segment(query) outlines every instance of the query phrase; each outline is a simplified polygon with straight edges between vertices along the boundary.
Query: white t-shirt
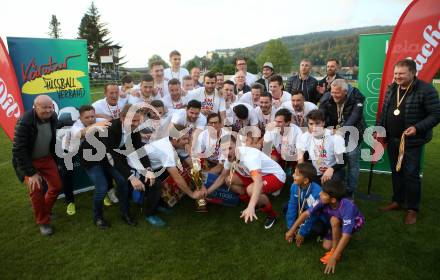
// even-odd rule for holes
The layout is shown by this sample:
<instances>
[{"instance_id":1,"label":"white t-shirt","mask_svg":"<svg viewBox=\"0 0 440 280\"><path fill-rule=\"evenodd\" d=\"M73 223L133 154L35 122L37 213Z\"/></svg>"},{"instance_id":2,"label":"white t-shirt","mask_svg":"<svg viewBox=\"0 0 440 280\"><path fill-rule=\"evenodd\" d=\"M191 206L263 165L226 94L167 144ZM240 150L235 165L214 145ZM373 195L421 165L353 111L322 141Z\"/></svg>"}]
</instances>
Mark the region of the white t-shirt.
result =
<instances>
[{"instance_id":1,"label":"white t-shirt","mask_svg":"<svg viewBox=\"0 0 440 280\"><path fill-rule=\"evenodd\" d=\"M95 113L98 114L103 114L113 118L111 119L114 119L119 118L119 114L127 102L128 98L119 98L116 106L110 106L107 102L105 98L104 98L94 102L92 105L95 109Z\"/></svg>"},{"instance_id":2,"label":"white t-shirt","mask_svg":"<svg viewBox=\"0 0 440 280\"><path fill-rule=\"evenodd\" d=\"M297 161L297 155L296 146L297 142L302 134L301 129L297 126L292 124L288 127L284 128L284 132L282 136L278 128L274 128L270 130L266 130L264 137L264 143L272 143L272 147L281 155L282 159L292 161Z\"/></svg>"},{"instance_id":3,"label":"white t-shirt","mask_svg":"<svg viewBox=\"0 0 440 280\"><path fill-rule=\"evenodd\" d=\"M66 133L63 138L62 143L62 149L64 150L73 151L78 148L76 145L80 145L84 140L85 139L81 139L81 132L85 127L85 126L81 121L80 119L77 119ZM101 122L106 120L103 118L96 118L96 122ZM77 142L73 141L74 137L75 138L80 140Z\"/></svg>"},{"instance_id":4,"label":"white t-shirt","mask_svg":"<svg viewBox=\"0 0 440 280\"><path fill-rule=\"evenodd\" d=\"M293 123L301 127L305 127L307 126L306 117L309 112L318 108L315 104L307 101L304 102L304 108L303 112L296 112L293 107L291 101L287 102L284 102L281 107L282 108L289 109L292 114L292 123Z\"/></svg>"},{"instance_id":5,"label":"white t-shirt","mask_svg":"<svg viewBox=\"0 0 440 280\"><path fill-rule=\"evenodd\" d=\"M285 91L284 90L280 99L275 99L272 94L272 104L275 109L276 109L280 108L283 103L289 101L291 101L291 94Z\"/></svg>"},{"instance_id":6,"label":"white t-shirt","mask_svg":"<svg viewBox=\"0 0 440 280\"><path fill-rule=\"evenodd\" d=\"M205 126L207 122L206 117L202 114L200 112L199 116L195 122L189 122L187 119L187 114L186 109L179 109L174 111L172 116L171 121L174 124L178 124L187 127L195 128L204 129Z\"/></svg>"},{"instance_id":7,"label":"white t-shirt","mask_svg":"<svg viewBox=\"0 0 440 280\"><path fill-rule=\"evenodd\" d=\"M167 80L163 80L162 83L154 83L154 87L156 94L155 98L160 99L168 95L169 95L168 81Z\"/></svg>"},{"instance_id":8,"label":"white t-shirt","mask_svg":"<svg viewBox=\"0 0 440 280\"><path fill-rule=\"evenodd\" d=\"M248 72L246 72L246 83L249 87L250 86L257 81L257 77L253 74ZM235 74L229 79L235 83Z\"/></svg>"},{"instance_id":9,"label":"white t-shirt","mask_svg":"<svg viewBox=\"0 0 440 280\"><path fill-rule=\"evenodd\" d=\"M174 72L170 69L172 68L166 68L164 71L164 78L167 82L168 81L172 79L175 78L179 79L180 83L183 84L183 77L189 75L189 71L186 68L180 67L178 72Z\"/></svg>"},{"instance_id":10,"label":"white t-shirt","mask_svg":"<svg viewBox=\"0 0 440 280\"><path fill-rule=\"evenodd\" d=\"M214 132L213 128L209 130L207 129L203 130L199 135L197 139L197 142L195 146L195 152L198 154L204 153L203 158L207 158L207 159L212 161L216 161L220 160L220 140L225 136L231 134L230 130L222 128L220 133L220 137L217 138L217 135L211 135L210 130Z\"/></svg>"},{"instance_id":11,"label":"white t-shirt","mask_svg":"<svg viewBox=\"0 0 440 280\"><path fill-rule=\"evenodd\" d=\"M147 103L152 103L150 102L154 100L158 100L160 99L159 95L153 96L151 96L149 100L145 100L141 97L137 97L137 96L130 95L128 98L128 104L132 104L143 103L145 101Z\"/></svg>"},{"instance_id":12,"label":"white t-shirt","mask_svg":"<svg viewBox=\"0 0 440 280\"><path fill-rule=\"evenodd\" d=\"M226 107L224 98L220 96L216 89L213 95L205 95L205 89L204 87L200 87L189 92L187 96L186 97L186 102L189 102L191 100L197 100L201 102L202 104L202 110L206 110L207 109L211 111L212 112L218 113L224 111L226 111Z\"/></svg>"},{"instance_id":13,"label":"white t-shirt","mask_svg":"<svg viewBox=\"0 0 440 280\"><path fill-rule=\"evenodd\" d=\"M254 112L257 117L258 121L258 125L260 128L261 129L265 128L267 124L273 121L274 121L275 117L276 110L273 108L271 110L270 114L266 115L264 115L260 107L259 106L254 109Z\"/></svg>"},{"instance_id":14,"label":"white t-shirt","mask_svg":"<svg viewBox=\"0 0 440 280\"><path fill-rule=\"evenodd\" d=\"M173 167L177 167L177 162L176 160L177 154L168 137L164 137L164 138L157 140L145 145L146 152L149 158L151 165L152 170L156 170L162 167L164 168Z\"/></svg>"},{"instance_id":15,"label":"white t-shirt","mask_svg":"<svg viewBox=\"0 0 440 280\"><path fill-rule=\"evenodd\" d=\"M319 169L319 167L330 167L336 164L336 154L341 154L345 153L345 145L344 138L337 134L332 134L332 130L326 129L325 128L324 137L318 139L312 136L308 131L302 134L299 138L297 145L297 149L303 152L307 151L312 162L317 171L318 176L323 174Z\"/></svg>"},{"instance_id":16,"label":"white t-shirt","mask_svg":"<svg viewBox=\"0 0 440 280\"><path fill-rule=\"evenodd\" d=\"M258 170L260 171L262 176L272 174L277 177L280 181L284 183L286 179L286 175L280 165L264 153L257 149L252 147L242 146L236 148L237 156L239 160L235 167L235 171L241 175L247 177L251 177L250 175L251 171ZM233 164L227 160L224 163L224 167L226 170L230 170Z\"/></svg>"},{"instance_id":17,"label":"white t-shirt","mask_svg":"<svg viewBox=\"0 0 440 280\"><path fill-rule=\"evenodd\" d=\"M225 119L226 124L233 127L234 129L239 130L244 127L249 126L257 126L258 124L258 120L256 115L252 106L246 103L233 103L230 108L230 116L227 116L226 121ZM233 109L238 105L243 105L247 107L248 111L248 116L247 120L242 121L238 119L236 115L233 111Z\"/></svg>"},{"instance_id":18,"label":"white t-shirt","mask_svg":"<svg viewBox=\"0 0 440 280\"><path fill-rule=\"evenodd\" d=\"M242 103L246 103L251 105L254 108L258 107L259 105L258 101L257 103L253 103L252 92L248 92L244 94L243 94L238 101L238 102Z\"/></svg>"},{"instance_id":19,"label":"white t-shirt","mask_svg":"<svg viewBox=\"0 0 440 280\"><path fill-rule=\"evenodd\" d=\"M180 100L176 102L172 100L171 95L166 95L162 100L166 108L170 114L172 114L174 110L181 109L186 105L186 98L184 97L180 97Z\"/></svg>"}]
</instances>

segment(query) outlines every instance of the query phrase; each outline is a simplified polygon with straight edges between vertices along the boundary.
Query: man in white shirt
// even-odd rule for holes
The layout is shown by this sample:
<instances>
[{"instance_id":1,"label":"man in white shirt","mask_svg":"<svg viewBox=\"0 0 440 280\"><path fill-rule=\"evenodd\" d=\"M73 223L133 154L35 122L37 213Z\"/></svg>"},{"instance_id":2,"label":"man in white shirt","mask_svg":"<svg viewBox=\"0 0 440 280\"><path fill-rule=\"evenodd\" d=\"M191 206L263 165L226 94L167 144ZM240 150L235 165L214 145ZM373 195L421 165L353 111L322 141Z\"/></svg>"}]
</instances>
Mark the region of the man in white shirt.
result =
<instances>
[{"instance_id":1,"label":"man in white shirt","mask_svg":"<svg viewBox=\"0 0 440 280\"><path fill-rule=\"evenodd\" d=\"M127 98L132 90L134 86L133 78L129 75L126 75L121 78L121 83L120 90L119 95L120 93L120 98Z\"/></svg>"},{"instance_id":2,"label":"man in white shirt","mask_svg":"<svg viewBox=\"0 0 440 280\"><path fill-rule=\"evenodd\" d=\"M283 90L283 81L282 76L276 74L272 76L269 80L269 84L270 92L272 96L272 103L276 110L277 109L281 107L282 103L289 101L291 96L288 92L284 91Z\"/></svg>"},{"instance_id":3,"label":"man in white shirt","mask_svg":"<svg viewBox=\"0 0 440 280\"><path fill-rule=\"evenodd\" d=\"M168 83L169 93L171 93L163 98L163 102L167 110L170 114L173 114L174 110L182 109L185 105L185 101L183 97L182 99L181 92L181 88L179 80L175 78L172 78Z\"/></svg>"},{"instance_id":4,"label":"man in white shirt","mask_svg":"<svg viewBox=\"0 0 440 280\"><path fill-rule=\"evenodd\" d=\"M257 126L258 124L258 120L254 110L251 105L244 103L239 103L239 102L232 105L232 112L231 117L226 120L225 125L226 126L228 126L232 127L232 130L238 132L243 128L249 126Z\"/></svg>"},{"instance_id":5,"label":"man in white shirt","mask_svg":"<svg viewBox=\"0 0 440 280\"><path fill-rule=\"evenodd\" d=\"M200 113L201 111L201 102L194 100L190 100L187 104L186 109L180 109L175 111L171 118L171 122L174 126L179 125L189 127L191 132L197 128L203 130L206 124L206 117Z\"/></svg>"},{"instance_id":6,"label":"man in white shirt","mask_svg":"<svg viewBox=\"0 0 440 280\"><path fill-rule=\"evenodd\" d=\"M152 142L144 147L151 163L151 167L156 175L157 181L162 183L170 176L176 184L178 188L190 197L194 199L199 199L203 197L203 193L199 191L192 191L183 177L182 178L181 172L182 166L176 150L182 150L189 144L190 136L186 131L184 126L178 125L173 125L171 133L170 131L171 136L162 138Z\"/></svg>"},{"instance_id":7,"label":"man in white shirt","mask_svg":"<svg viewBox=\"0 0 440 280\"><path fill-rule=\"evenodd\" d=\"M307 122L306 117L309 112L319 108L315 104L311 102L305 101L304 93L300 90L292 90L291 101L288 101L282 104L281 108L285 108L291 111L292 115L292 123L300 127L307 127Z\"/></svg>"},{"instance_id":8,"label":"man in white shirt","mask_svg":"<svg viewBox=\"0 0 440 280\"><path fill-rule=\"evenodd\" d=\"M230 130L223 128L219 114L215 113L210 113L207 118L207 128L200 133L195 144L194 150L196 155L200 155L203 164L207 172L216 174L220 173L223 168L220 162L220 142L223 137L232 133Z\"/></svg>"},{"instance_id":9,"label":"man in white shirt","mask_svg":"<svg viewBox=\"0 0 440 280\"><path fill-rule=\"evenodd\" d=\"M333 134L332 130L325 129L325 117L323 112L318 109L309 112L307 116L308 127L308 131L302 134L297 143L298 163L304 162L304 153L307 152L312 163L317 171L317 183L321 184L329 180L335 178L342 181L344 178L344 161L345 145L344 138L337 134Z\"/></svg>"},{"instance_id":10,"label":"man in white shirt","mask_svg":"<svg viewBox=\"0 0 440 280\"><path fill-rule=\"evenodd\" d=\"M194 89L198 88L203 87L203 84L199 82L200 78L201 70L198 66L196 66L191 69L191 76L193 83L193 85Z\"/></svg>"},{"instance_id":11,"label":"man in white shirt","mask_svg":"<svg viewBox=\"0 0 440 280\"><path fill-rule=\"evenodd\" d=\"M181 84L184 76L189 75L189 74L188 70L182 67L181 66L181 54L176 50L175 50L171 52L169 56L170 62L171 67L164 70L164 77L165 81L168 81L174 78L178 79Z\"/></svg>"},{"instance_id":12,"label":"man in white shirt","mask_svg":"<svg viewBox=\"0 0 440 280\"><path fill-rule=\"evenodd\" d=\"M104 92L105 98L96 101L92 105L95 109L96 117L105 119L110 121L110 120L119 118L119 114L122 109L128 100L119 98L119 86L115 83L110 83L105 85Z\"/></svg>"},{"instance_id":13,"label":"man in white shirt","mask_svg":"<svg viewBox=\"0 0 440 280\"><path fill-rule=\"evenodd\" d=\"M217 72L216 75L216 88L219 92L223 87L224 81L224 74L220 72Z\"/></svg>"},{"instance_id":14,"label":"man in white shirt","mask_svg":"<svg viewBox=\"0 0 440 280\"><path fill-rule=\"evenodd\" d=\"M183 77L182 90L182 95L183 97L187 96L187 95L190 91L194 89L194 84L192 79L191 76L188 75Z\"/></svg>"},{"instance_id":15,"label":"man in white shirt","mask_svg":"<svg viewBox=\"0 0 440 280\"><path fill-rule=\"evenodd\" d=\"M140 92L139 97L132 95L131 94L128 98L128 103L131 104L135 104L145 102L145 103L149 103L153 100L158 99L158 96L154 97L154 81L153 77L149 74L147 74L142 77L140 85Z\"/></svg>"},{"instance_id":16,"label":"man in white shirt","mask_svg":"<svg viewBox=\"0 0 440 280\"><path fill-rule=\"evenodd\" d=\"M156 61L152 62L149 68L150 68L150 73L153 77L154 81L155 96L156 94L159 98L159 99L169 94L168 91L168 81L164 80L164 65L159 61Z\"/></svg>"},{"instance_id":17,"label":"man in white shirt","mask_svg":"<svg viewBox=\"0 0 440 280\"><path fill-rule=\"evenodd\" d=\"M253 108L255 108L259 106L259 103L260 95L264 93L264 88L261 84L257 83L253 83L251 87L251 91L244 94L240 97L239 102L244 103L246 103L252 105Z\"/></svg>"},{"instance_id":18,"label":"man in white shirt","mask_svg":"<svg viewBox=\"0 0 440 280\"><path fill-rule=\"evenodd\" d=\"M245 57L238 57L235 59L235 63L237 72L239 71L243 71L245 74L245 81L247 85L250 85L256 82L257 79L255 75L248 72L247 71L247 61ZM235 81L235 75L230 79L233 81Z\"/></svg>"},{"instance_id":19,"label":"man in white shirt","mask_svg":"<svg viewBox=\"0 0 440 280\"><path fill-rule=\"evenodd\" d=\"M297 157L296 144L302 133L299 127L291 123L292 114L288 109L282 108L276 112L274 121L275 127L266 130L264 137L263 151L267 154L270 154L272 159L279 163L283 168L291 167L293 170L296 165Z\"/></svg>"},{"instance_id":20,"label":"man in white shirt","mask_svg":"<svg viewBox=\"0 0 440 280\"><path fill-rule=\"evenodd\" d=\"M225 100L218 92L215 88L216 82L216 78L215 73L209 72L204 75L204 87L201 87L190 92L186 98L186 100L197 100L201 102L201 113L206 116L210 113L219 113L223 121L226 117L226 113Z\"/></svg>"},{"instance_id":21,"label":"man in white shirt","mask_svg":"<svg viewBox=\"0 0 440 280\"><path fill-rule=\"evenodd\" d=\"M255 211L256 206L261 206L261 211L267 214L267 216L264 227L267 229L271 228L275 223L277 214L273 210L268 194L279 191L283 186L286 179L286 175L278 163L274 161L268 156L259 150L254 148L245 146L237 147L235 137L231 136L231 141L221 145L222 155L226 155L227 158L224 163L224 169L220 175L209 189L202 188L208 195L226 182L230 189L240 195L240 199L244 201L249 201L247 208L242 212L241 217L245 222L252 221L257 218Z\"/></svg>"},{"instance_id":22,"label":"man in white shirt","mask_svg":"<svg viewBox=\"0 0 440 280\"><path fill-rule=\"evenodd\" d=\"M262 133L263 135L265 132L266 126L270 123L274 121L275 117L276 110L272 107L272 97L268 92L264 92L266 93L261 94L259 100L259 104L261 105L254 109L255 115L257 116L258 122L258 126Z\"/></svg>"}]
</instances>

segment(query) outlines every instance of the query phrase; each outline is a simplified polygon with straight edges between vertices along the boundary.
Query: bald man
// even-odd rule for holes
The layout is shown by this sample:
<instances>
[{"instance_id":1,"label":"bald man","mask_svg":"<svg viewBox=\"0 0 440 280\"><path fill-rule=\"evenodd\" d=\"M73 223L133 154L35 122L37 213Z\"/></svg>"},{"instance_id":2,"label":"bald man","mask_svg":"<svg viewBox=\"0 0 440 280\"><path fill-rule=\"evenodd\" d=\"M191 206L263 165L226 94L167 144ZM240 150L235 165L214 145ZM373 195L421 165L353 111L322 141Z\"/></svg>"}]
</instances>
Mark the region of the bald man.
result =
<instances>
[{"instance_id":1,"label":"bald man","mask_svg":"<svg viewBox=\"0 0 440 280\"><path fill-rule=\"evenodd\" d=\"M53 234L53 229L50 223L50 214L61 188L61 182L56 163L53 156L55 149L57 118L52 100L49 96L41 95L34 99L34 108L26 112L19 120L16 125L12 151L13 157L12 162L17 175L20 181L25 183L28 188L36 221L42 235L47 236ZM45 193L42 185L44 179L47 184L47 190Z\"/></svg>"}]
</instances>

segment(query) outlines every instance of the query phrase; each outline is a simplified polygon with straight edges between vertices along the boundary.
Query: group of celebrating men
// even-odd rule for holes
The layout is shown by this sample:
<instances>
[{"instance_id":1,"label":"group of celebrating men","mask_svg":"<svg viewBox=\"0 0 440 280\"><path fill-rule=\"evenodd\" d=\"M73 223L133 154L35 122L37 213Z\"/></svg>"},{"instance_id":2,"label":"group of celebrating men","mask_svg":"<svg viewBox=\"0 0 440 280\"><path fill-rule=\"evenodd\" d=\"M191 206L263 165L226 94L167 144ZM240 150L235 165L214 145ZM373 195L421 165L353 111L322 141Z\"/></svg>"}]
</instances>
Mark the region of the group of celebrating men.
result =
<instances>
[{"instance_id":1,"label":"group of celebrating men","mask_svg":"<svg viewBox=\"0 0 440 280\"><path fill-rule=\"evenodd\" d=\"M143 213L147 222L155 226L162 226L166 223L157 213L169 211L170 204L163 200L163 183L172 181L180 192L195 200L205 199L224 184L248 206L240 213L245 222L256 220L256 208L267 214L264 226L267 230L277 222L277 214L272 207L271 196L278 194L286 182L287 174L293 174L297 165L310 161L316 171L313 181L319 185L331 180L344 181L346 195L353 199L358 184L359 172L360 144L366 127L363 117L364 95L336 73L340 63L335 59L327 60L327 75L320 81L311 76L312 62L304 58L300 63L299 73L289 78L285 87L282 76L275 73L273 63L265 62L260 79L247 71L245 57L236 58L236 74L228 81L222 73L206 72L201 80L201 68L195 67L190 72L181 66L181 54L175 50L169 54L171 67L166 69L160 61L149 64L150 74L146 74L136 86L130 76L123 77L120 84L110 83L105 85L103 99L79 108L79 117L65 133L62 141L57 141L56 131L62 124L54 112L53 102L49 96L41 95L35 99L34 108L23 115L16 127L13 149L13 164L20 180L28 186L36 221L43 235L52 235L53 229L50 223L51 210L62 187L66 196L68 215L74 215L76 210L72 186L73 171L66 162L66 155L77 157L95 188L93 199L93 222L100 229L110 228L110 222L104 218L104 205L119 203L122 220L133 227L137 224L129 209L133 191L143 194ZM387 135L374 134L377 139L384 138L388 145L393 178L393 202L383 210L395 210L406 207L405 223L415 224L420 201L420 159L422 146L432 138L432 128L440 121L440 107L437 94L431 85L417 79L415 64L410 60L400 60L395 67L395 81L388 90L380 123L387 130ZM212 185L195 188L185 173L185 168L194 169L199 165L203 171L217 176ZM399 154L399 142L403 133L407 137L405 155ZM396 166L399 156L403 157L402 169L396 170ZM113 185L113 180L117 187L117 196Z\"/></svg>"}]
</instances>

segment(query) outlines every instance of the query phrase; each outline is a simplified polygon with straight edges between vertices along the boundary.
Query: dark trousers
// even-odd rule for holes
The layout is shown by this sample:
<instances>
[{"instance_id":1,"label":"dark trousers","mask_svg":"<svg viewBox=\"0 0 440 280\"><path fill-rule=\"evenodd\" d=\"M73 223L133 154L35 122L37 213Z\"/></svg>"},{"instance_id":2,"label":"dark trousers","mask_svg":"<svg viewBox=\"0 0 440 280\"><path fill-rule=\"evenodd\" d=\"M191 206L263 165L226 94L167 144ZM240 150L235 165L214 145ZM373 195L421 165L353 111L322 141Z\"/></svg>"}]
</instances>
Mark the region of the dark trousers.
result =
<instances>
[{"instance_id":1,"label":"dark trousers","mask_svg":"<svg viewBox=\"0 0 440 280\"><path fill-rule=\"evenodd\" d=\"M106 194L108 190L108 182L104 173L108 172L116 182L118 187L118 195L120 206L120 211L122 215L128 214L129 210L129 186L127 180L113 167L107 164L97 165L92 166L85 169L89 177L95 186L95 192L93 200L94 208L94 219L103 218L103 201Z\"/></svg>"},{"instance_id":2,"label":"dark trousers","mask_svg":"<svg viewBox=\"0 0 440 280\"><path fill-rule=\"evenodd\" d=\"M60 175L62 183L63 191L63 192L65 196L65 202L68 203L74 203L73 182L74 171L72 170L68 170L64 162L63 158L57 158L59 175ZM74 155L73 160L73 164L75 161L75 156Z\"/></svg>"},{"instance_id":3,"label":"dark trousers","mask_svg":"<svg viewBox=\"0 0 440 280\"><path fill-rule=\"evenodd\" d=\"M50 214L53 206L56 200L61 189L61 180L58 172L57 165L53 157L49 155L43 158L32 160L32 165L37 171L40 176L46 181L47 185L47 190L45 193L41 183L41 188L35 188L32 192L31 190L29 194L34 212L35 218L37 224L46 224L50 223ZM28 184L29 177L26 176L25 179L26 184Z\"/></svg>"},{"instance_id":4,"label":"dark trousers","mask_svg":"<svg viewBox=\"0 0 440 280\"><path fill-rule=\"evenodd\" d=\"M398 173L396 170L396 166L399 152L400 138L390 138L388 145L388 152L392 174L392 178L393 194L392 201L396 202L401 206L405 206L409 209L418 211L421 198L421 190L420 167L423 145L412 147L405 146L404 158L402 162L401 169Z\"/></svg>"}]
</instances>

